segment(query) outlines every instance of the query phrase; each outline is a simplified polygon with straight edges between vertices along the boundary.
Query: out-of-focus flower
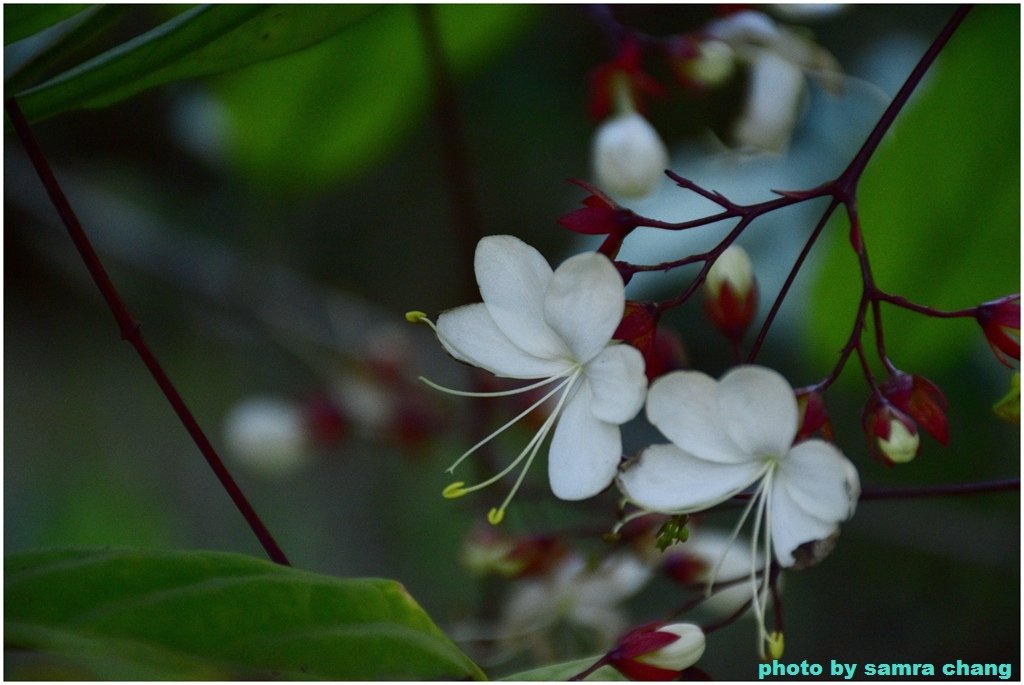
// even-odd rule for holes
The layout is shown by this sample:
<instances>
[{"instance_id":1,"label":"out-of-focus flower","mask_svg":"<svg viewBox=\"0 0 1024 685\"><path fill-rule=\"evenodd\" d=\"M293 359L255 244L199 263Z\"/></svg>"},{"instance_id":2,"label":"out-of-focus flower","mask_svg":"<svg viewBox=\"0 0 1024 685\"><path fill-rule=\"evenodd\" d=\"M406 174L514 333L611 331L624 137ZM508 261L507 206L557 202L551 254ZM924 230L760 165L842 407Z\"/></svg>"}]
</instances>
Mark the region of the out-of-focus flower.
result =
<instances>
[{"instance_id":1,"label":"out-of-focus flower","mask_svg":"<svg viewBox=\"0 0 1024 685\"><path fill-rule=\"evenodd\" d=\"M741 152L765 152L780 154L787 152L792 132L796 125L804 84L802 69L771 51L760 51L752 60L750 66L748 91L742 112L734 124L732 134L734 143Z\"/></svg>"},{"instance_id":2,"label":"out-of-focus flower","mask_svg":"<svg viewBox=\"0 0 1024 685\"><path fill-rule=\"evenodd\" d=\"M665 624L651 623L637 628L620 637L615 647L606 654L605 661L632 680L647 681L662 681L675 680L681 672L696 664L705 651L705 635L698 626L688 623Z\"/></svg>"},{"instance_id":3,"label":"out-of-focus flower","mask_svg":"<svg viewBox=\"0 0 1024 685\"><path fill-rule=\"evenodd\" d=\"M709 270L705 283L705 309L709 317L718 330L731 340L736 341L740 340L753 318L756 311L758 294L756 281L749 256L743 248L737 245L731 245L718 257Z\"/></svg>"},{"instance_id":4,"label":"out-of-focus flower","mask_svg":"<svg viewBox=\"0 0 1024 685\"><path fill-rule=\"evenodd\" d=\"M700 606L722 616L731 615L750 598L750 583L737 583L736 581L749 578L753 567L758 573L763 572L763 558L758 550L753 558L749 542L734 540L727 532L699 526L692 526L689 539L665 549L661 563L664 573L678 584L685 586L706 585L710 582L721 583L723 587L715 589Z\"/></svg>"},{"instance_id":5,"label":"out-of-focus flower","mask_svg":"<svg viewBox=\"0 0 1024 685\"><path fill-rule=\"evenodd\" d=\"M472 572L481 575L494 574L513 579L542 576L547 574L570 552L567 544L555 536L530 536L514 537L503 535L495 528L488 526L478 526L471 531L464 543L460 555L460 562Z\"/></svg>"},{"instance_id":6,"label":"out-of-focus flower","mask_svg":"<svg viewBox=\"0 0 1024 685\"><path fill-rule=\"evenodd\" d=\"M570 553L545 576L525 579L515 584L504 608L502 622L503 632L513 636L519 636L549 627L561 620L589 629L594 632L604 648L613 643L614 638L625 630L627 621L620 608L620 604L640 591L652 577L652 569L630 552L609 555L594 567L581 554Z\"/></svg>"},{"instance_id":7,"label":"out-of-focus flower","mask_svg":"<svg viewBox=\"0 0 1024 685\"><path fill-rule=\"evenodd\" d=\"M592 160L595 178L599 185L613 193L625 197L642 197L654 191L662 180L664 171L668 164L668 152L663 141L652 125L640 113L630 109L612 116L602 123L595 134L592 149Z\"/></svg>"},{"instance_id":8,"label":"out-of-focus flower","mask_svg":"<svg viewBox=\"0 0 1024 685\"><path fill-rule=\"evenodd\" d=\"M296 403L276 397L252 397L237 404L225 417L223 428L224 439L228 448L238 461L257 473L272 477L286 475L299 469L308 461L309 436L302 408Z\"/></svg>"},{"instance_id":9,"label":"out-of-focus flower","mask_svg":"<svg viewBox=\"0 0 1024 685\"><path fill-rule=\"evenodd\" d=\"M830 537L838 531L838 524L852 516L859 494L859 479L852 463L830 443L815 439L792 445L798 429L798 408L793 390L782 376L768 368L740 365L717 381L699 372L674 372L656 381L649 390L646 416L674 444L650 446L618 476L619 487L628 499L643 509L675 514L699 512L721 502L756 484L755 490L737 526L738 531L751 511L755 512L751 549L752 558L763 545L766 558L772 551L782 568L796 564L793 551L805 543ZM766 644L769 636L764 620L769 582L765 573L758 582L754 568L750 570L753 607L758 618L761 644Z\"/></svg>"},{"instance_id":10,"label":"out-of-focus flower","mask_svg":"<svg viewBox=\"0 0 1024 685\"><path fill-rule=\"evenodd\" d=\"M1014 295L982 304L976 310L975 316L996 356L1005 366L1011 366L1010 359L1020 361L1020 295Z\"/></svg>"},{"instance_id":11,"label":"out-of-focus flower","mask_svg":"<svg viewBox=\"0 0 1024 685\"><path fill-rule=\"evenodd\" d=\"M839 64L830 53L799 32L778 24L761 11L744 10L712 22L704 28L708 35L731 46L740 60L749 65L747 98L742 112L734 125L732 134L736 147L742 151L783 154L788 148L790 138L797 121L799 108L805 87L805 71L813 76L823 88L835 93L841 89L843 76Z\"/></svg>"},{"instance_id":12,"label":"out-of-focus flower","mask_svg":"<svg viewBox=\"0 0 1024 685\"><path fill-rule=\"evenodd\" d=\"M533 405L457 458L450 471L476 450L548 400L557 396L556 408L514 461L495 476L470 487L459 481L445 488L445 497L458 497L496 482L525 462L518 479L503 503L489 512L488 521L498 524L549 432L553 432L549 455L549 479L553 493L561 499L576 500L593 496L609 485L615 476L622 449L619 425L631 420L641 408L646 390L642 354L630 346L612 343L612 336L622 317L625 305L623 280L612 263L603 254L587 253L570 258L554 271L538 251L513 236L493 236L482 239L476 249L475 270L483 302L450 309L439 316L435 330L444 348L457 359L507 378L543 379L520 389L495 393L472 393L431 386L452 394L474 397L491 397L515 394L554 384L554 388ZM410 312L408 320L432 324L422 312Z\"/></svg>"}]
</instances>

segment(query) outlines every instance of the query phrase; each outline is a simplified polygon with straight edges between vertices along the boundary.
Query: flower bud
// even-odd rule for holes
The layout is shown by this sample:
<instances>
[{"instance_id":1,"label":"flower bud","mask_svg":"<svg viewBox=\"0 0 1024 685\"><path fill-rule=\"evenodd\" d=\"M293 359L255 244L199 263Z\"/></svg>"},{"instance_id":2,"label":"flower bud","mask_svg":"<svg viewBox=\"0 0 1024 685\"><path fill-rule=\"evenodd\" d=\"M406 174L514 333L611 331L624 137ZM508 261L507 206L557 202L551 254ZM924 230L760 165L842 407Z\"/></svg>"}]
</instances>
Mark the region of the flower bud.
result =
<instances>
[{"instance_id":1,"label":"flower bud","mask_svg":"<svg viewBox=\"0 0 1024 685\"><path fill-rule=\"evenodd\" d=\"M920 441L919 436L913 426L909 426L899 419L894 418L890 420L889 429L887 438L880 433L877 437L879 447L888 460L894 463L906 463L913 460L920 448Z\"/></svg>"},{"instance_id":2,"label":"flower bud","mask_svg":"<svg viewBox=\"0 0 1024 685\"><path fill-rule=\"evenodd\" d=\"M673 50L672 65L680 81L687 85L702 88L718 86L732 77L736 69L736 55L732 47L723 41L714 39L700 41L695 45L687 45L678 50Z\"/></svg>"},{"instance_id":3,"label":"flower bud","mask_svg":"<svg viewBox=\"0 0 1024 685\"><path fill-rule=\"evenodd\" d=\"M646 119L635 111L625 111L605 121L599 128L595 136L592 149L593 168L598 184L615 194L627 197L641 197L652 193L657 187L668 164L668 152L658 133Z\"/></svg>"},{"instance_id":4,"label":"flower bud","mask_svg":"<svg viewBox=\"0 0 1024 685\"><path fill-rule=\"evenodd\" d=\"M239 461L257 472L267 476L280 476L294 471L301 467L308 457L307 446L308 432L302 409L291 401L270 397L253 397L245 400L234 407L225 418L223 428L224 440L229 450Z\"/></svg>"},{"instance_id":5,"label":"flower bud","mask_svg":"<svg viewBox=\"0 0 1024 685\"><path fill-rule=\"evenodd\" d=\"M920 448L920 440L916 424L911 418L895 407L885 397L875 396L866 408L864 418L864 430L871 444L872 450L886 462L891 465L906 463L914 459Z\"/></svg>"},{"instance_id":6,"label":"flower bud","mask_svg":"<svg viewBox=\"0 0 1024 685\"><path fill-rule=\"evenodd\" d=\"M705 649L705 637L701 629L694 624L684 623L665 625L655 623L639 627L621 637L616 647L607 654L608 663L632 680L666 681L676 679L680 672L693 666L701 657Z\"/></svg>"},{"instance_id":7,"label":"flower bud","mask_svg":"<svg viewBox=\"0 0 1024 685\"><path fill-rule=\"evenodd\" d=\"M942 445L948 444L948 425L945 413L947 405L944 395L936 385L922 376L896 372L879 388L883 396L898 409L911 418Z\"/></svg>"},{"instance_id":8,"label":"flower bud","mask_svg":"<svg viewBox=\"0 0 1024 685\"><path fill-rule=\"evenodd\" d=\"M705 283L705 309L712 322L724 335L735 341L740 339L753 318L757 304L757 287L750 260L745 250L737 245L731 245L718 258L710 268Z\"/></svg>"},{"instance_id":9,"label":"flower bud","mask_svg":"<svg viewBox=\"0 0 1024 685\"><path fill-rule=\"evenodd\" d=\"M798 389L796 395L800 418L800 425L795 441L799 442L808 438L820 429L825 440L832 442L833 433L829 417L823 396L819 392L806 389Z\"/></svg>"},{"instance_id":10,"label":"flower bud","mask_svg":"<svg viewBox=\"0 0 1024 685\"><path fill-rule=\"evenodd\" d=\"M1020 295L1015 295L979 305L975 313L975 317L982 328L988 342L999 361L1006 365L1011 366L1009 359L1020 360Z\"/></svg>"}]
</instances>

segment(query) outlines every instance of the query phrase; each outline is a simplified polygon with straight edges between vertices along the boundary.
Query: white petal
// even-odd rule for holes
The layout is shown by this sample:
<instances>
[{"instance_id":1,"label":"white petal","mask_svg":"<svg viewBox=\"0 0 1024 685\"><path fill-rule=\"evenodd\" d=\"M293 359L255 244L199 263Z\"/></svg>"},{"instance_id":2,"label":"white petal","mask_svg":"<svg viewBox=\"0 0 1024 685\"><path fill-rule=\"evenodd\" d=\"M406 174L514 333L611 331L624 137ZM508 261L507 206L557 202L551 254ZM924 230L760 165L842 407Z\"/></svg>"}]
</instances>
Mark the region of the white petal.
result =
<instances>
[{"instance_id":1,"label":"white petal","mask_svg":"<svg viewBox=\"0 0 1024 685\"><path fill-rule=\"evenodd\" d=\"M479 303L460 307L440 313L437 321L438 337L445 349L455 358L491 372L500 377L527 379L551 377L559 374L569 368L569 362L536 357L520 349L502 333L484 305Z\"/></svg>"},{"instance_id":2,"label":"white petal","mask_svg":"<svg viewBox=\"0 0 1024 685\"><path fill-rule=\"evenodd\" d=\"M792 552L804 543L826 539L838 530L838 526L833 522L824 521L809 513L795 502L782 481L786 479L780 479L772 482L771 501L771 513L770 526L775 557L783 567L792 566L795 562Z\"/></svg>"},{"instance_id":3,"label":"white petal","mask_svg":"<svg viewBox=\"0 0 1024 685\"><path fill-rule=\"evenodd\" d=\"M648 420L679 448L702 459L723 463L739 463L751 460L751 456L738 447L728 436L719 419L720 410L717 402L718 382L703 373L688 371L677 371L657 379L649 389L646 408Z\"/></svg>"},{"instance_id":4,"label":"white petal","mask_svg":"<svg viewBox=\"0 0 1024 685\"><path fill-rule=\"evenodd\" d=\"M484 304L500 330L518 347L528 353L544 359L553 359L568 356L568 348L544 320L543 302L553 273L545 258L534 248L512 236L488 236L479 241L475 255L475 273Z\"/></svg>"},{"instance_id":5,"label":"white petal","mask_svg":"<svg viewBox=\"0 0 1024 685\"><path fill-rule=\"evenodd\" d=\"M851 470L854 482L850 483L850 462L836 447L822 440L809 440L793 447L787 456L780 461L776 475L794 503L808 513L824 521L838 522L846 519L851 515L859 487L855 469Z\"/></svg>"},{"instance_id":6,"label":"white petal","mask_svg":"<svg viewBox=\"0 0 1024 685\"><path fill-rule=\"evenodd\" d=\"M621 435L618 426L601 421L594 416L591 408L592 398L589 383L579 383L577 392L567 403L558 421L549 451L549 476L551 488L556 497L565 500L581 500L597 494L611 483L615 476L621 455Z\"/></svg>"},{"instance_id":7,"label":"white petal","mask_svg":"<svg viewBox=\"0 0 1024 685\"><path fill-rule=\"evenodd\" d=\"M624 344L607 347L585 366L585 374L593 394L591 409L597 419L616 424L622 424L634 418L643 406L647 388L643 356L637 349Z\"/></svg>"},{"instance_id":8,"label":"white petal","mask_svg":"<svg viewBox=\"0 0 1024 685\"><path fill-rule=\"evenodd\" d=\"M621 321L624 311L624 286L621 276L608 258L602 254L591 252L570 257L556 269L548 287L544 302L544 317L548 324L567 344L576 361L586 364L605 347Z\"/></svg>"},{"instance_id":9,"label":"white petal","mask_svg":"<svg viewBox=\"0 0 1024 685\"><path fill-rule=\"evenodd\" d=\"M618 476L618 485L627 498L643 508L668 513L679 513L700 511L721 502L738 493L757 479L763 467L759 462L731 464L702 460L671 445L653 445L643 451L638 460Z\"/></svg>"},{"instance_id":10,"label":"white petal","mask_svg":"<svg viewBox=\"0 0 1024 685\"><path fill-rule=\"evenodd\" d=\"M773 370L756 366L739 366L725 374L719 382L718 405L722 423L731 439L745 452L752 455L781 457L789 451L798 428L799 414L794 392L786 379Z\"/></svg>"}]
</instances>

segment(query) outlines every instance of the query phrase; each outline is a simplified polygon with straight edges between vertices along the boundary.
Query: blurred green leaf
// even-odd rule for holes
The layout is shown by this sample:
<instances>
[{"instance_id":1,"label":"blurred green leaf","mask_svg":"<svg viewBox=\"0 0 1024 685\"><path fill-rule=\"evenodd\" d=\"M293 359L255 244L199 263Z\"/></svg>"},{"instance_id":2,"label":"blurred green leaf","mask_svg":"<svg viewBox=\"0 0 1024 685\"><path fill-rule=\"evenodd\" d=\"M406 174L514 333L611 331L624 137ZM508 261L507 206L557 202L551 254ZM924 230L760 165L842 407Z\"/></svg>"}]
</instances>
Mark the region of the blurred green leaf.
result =
<instances>
[{"instance_id":1,"label":"blurred green leaf","mask_svg":"<svg viewBox=\"0 0 1024 685\"><path fill-rule=\"evenodd\" d=\"M580 673L595 663L600 656L594 656L572 661L546 666L515 674L500 679L506 681L566 681L570 678ZM602 666L583 680L588 681L629 681L629 679L610 666Z\"/></svg>"},{"instance_id":2,"label":"blurred green leaf","mask_svg":"<svg viewBox=\"0 0 1024 685\"><path fill-rule=\"evenodd\" d=\"M231 126L231 153L239 168L260 183L284 192L314 191L346 177L384 156L405 136L426 109L433 94L414 6L393 4L348 31L299 54L253 67L222 81L219 91ZM536 7L516 5L458 5L433 5L447 60L455 72L464 74L505 48L538 12Z\"/></svg>"},{"instance_id":3,"label":"blurred green leaf","mask_svg":"<svg viewBox=\"0 0 1024 685\"><path fill-rule=\"evenodd\" d=\"M376 8L366 5L221 5L199 6L171 19L152 30L112 49L44 83L19 94L22 109L31 120L43 119L71 109L106 106L156 86L180 80L219 73L295 52L321 41L371 13Z\"/></svg>"},{"instance_id":4,"label":"blurred green leaf","mask_svg":"<svg viewBox=\"0 0 1024 685\"><path fill-rule=\"evenodd\" d=\"M1017 291L1020 283L1020 111L1019 6L977 6L958 29L866 169L859 190L859 213L875 279L881 288L919 303L941 309L959 309ZM815 287L806 337L817 365L830 366L849 334L860 293L859 272L843 226L837 222L829 232L831 242ZM930 374L960 362L964 353L985 343L972 320L956 321L933 319L882 305L888 354L899 367Z\"/></svg>"},{"instance_id":5,"label":"blurred green leaf","mask_svg":"<svg viewBox=\"0 0 1024 685\"><path fill-rule=\"evenodd\" d=\"M4 46L30 36L63 20L71 17L92 6L88 4L22 4L4 4L3 10L4 16Z\"/></svg>"},{"instance_id":6,"label":"blurred green leaf","mask_svg":"<svg viewBox=\"0 0 1024 685\"><path fill-rule=\"evenodd\" d=\"M482 672L440 631L398 582L379 579L339 579L318 575L231 553L121 550L56 550L16 554L5 558L5 648L16 654L48 653L97 677L130 678L148 670L166 679L193 677L200 671L229 673L234 677L321 678L342 680L483 678Z\"/></svg>"}]
</instances>

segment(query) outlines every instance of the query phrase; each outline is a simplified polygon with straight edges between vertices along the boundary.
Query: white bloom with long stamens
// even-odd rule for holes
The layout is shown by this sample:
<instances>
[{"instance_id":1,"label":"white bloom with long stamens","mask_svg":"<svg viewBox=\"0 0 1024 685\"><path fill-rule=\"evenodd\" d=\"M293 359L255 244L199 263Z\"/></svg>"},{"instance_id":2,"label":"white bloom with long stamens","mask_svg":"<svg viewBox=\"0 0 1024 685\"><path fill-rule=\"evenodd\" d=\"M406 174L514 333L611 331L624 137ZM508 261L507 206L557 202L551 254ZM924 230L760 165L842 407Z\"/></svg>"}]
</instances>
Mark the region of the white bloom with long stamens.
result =
<instances>
[{"instance_id":1,"label":"white bloom with long stamens","mask_svg":"<svg viewBox=\"0 0 1024 685\"><path fill-rule=\"evenodd\" d=\"M618 485L628 499L644 509L675 514L702 511L757 484L733 534L733 541L750 513L754 512L750 573L754 609L759 619L761 645L768 643L770 635L765 627L764 611L769 585L768 574L758 574L758 545L763 545L764 559L773 556L783 568L795 565L794 551L805 543L829 538L838 532L838 523L852 516L859 494L859 479L853 464L832 444L816 439L793 445L800 419L794 391L780 374L762 367L743 366L733 369L717 381L700 372L675 372L658 379L648 390L647 417L674 444L650 446L618 478Z\"/></svg>"},{"instance_id":2,"label":"white bloom with long stamens","mask_svg":"<svg viewBox=\"0 0 1024 685\"><path fill-rule=\"evenodd\" d=\"M541 380L525 387L499 393L470 393L449 390L428 382L441 390L467 396L492 397L525 392L549 385L554 387L536 403L471 448L450 467L450 471L474 451L548 400L555 401L555 409L513 463L489 480L470 486L455 482L445 490L446 497L456 497L492 484L524 463L514 487L501 506L491 510L488 519L497 524L549 433L553 433L549 454L549 478L553 493L562 500L580 500L597 494L614 480L622 451L620 425L634 418L643 405L647 386L642 355L635 348L611 341L624 313L625 301L623 280L609 258L599 253L586 253L572 257L553 271L539 251L513 236L492 236L481 239L475 253L475 271L483 302L460 307L441 313L434 328L442 345L455 358L507 378ZM406 316L412 321L430 321L416 311Z\"/></svg>"}]
</instances>

